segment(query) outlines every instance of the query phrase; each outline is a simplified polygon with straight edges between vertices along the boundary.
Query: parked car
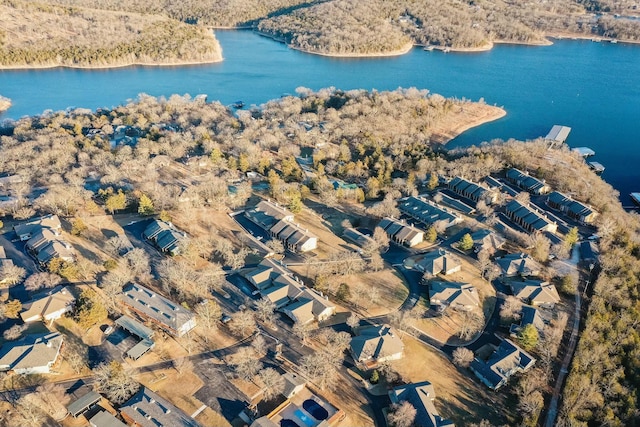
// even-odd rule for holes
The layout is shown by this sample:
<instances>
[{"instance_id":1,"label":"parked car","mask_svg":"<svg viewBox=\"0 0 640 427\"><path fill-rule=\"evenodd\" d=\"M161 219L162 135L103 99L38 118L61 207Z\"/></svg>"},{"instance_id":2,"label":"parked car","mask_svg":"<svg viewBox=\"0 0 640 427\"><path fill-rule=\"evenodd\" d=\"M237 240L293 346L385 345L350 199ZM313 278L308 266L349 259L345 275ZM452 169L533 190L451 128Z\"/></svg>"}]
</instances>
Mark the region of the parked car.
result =
<instances>
[{"instance_id":1,"label":"parked car","mask_svg":"<svg viewBox=\"0 0 640 427\"><path fill-rule=\"evenodd\" d=\"M107 335L108 335L113 332L114 329L113 326L107 326L104 330L104 334Z\"/></svg>"},{"instance_id":2,"label":"parked car","mask_svg":"<svg viewBox=\"0 0 640 427\"><path fill-rule=\"evenodd\" d=\"M225 314L224 313L221 317L221 322L225 324L231 321L232 320L231 317Z\"/></svg>"}]
</instances>

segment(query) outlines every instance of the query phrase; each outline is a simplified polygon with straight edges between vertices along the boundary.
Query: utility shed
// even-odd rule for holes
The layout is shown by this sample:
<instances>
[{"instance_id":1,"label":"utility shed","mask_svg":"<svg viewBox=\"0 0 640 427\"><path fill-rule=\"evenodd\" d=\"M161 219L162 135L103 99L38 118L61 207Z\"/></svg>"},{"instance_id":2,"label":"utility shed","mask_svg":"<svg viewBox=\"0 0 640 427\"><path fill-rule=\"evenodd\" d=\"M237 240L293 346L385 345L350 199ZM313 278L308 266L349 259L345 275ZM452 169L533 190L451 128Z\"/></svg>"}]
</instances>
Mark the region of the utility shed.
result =
<instances>
[{"instance_id":1,"label":"utility shed","mask_svg":"<svg viewBox=\"0 0 640 427\"><path fill-rule=\"evenodd\" d=\"M558 125L554 125L544 139L550 140L561 143L565 143L572 128L566 126Z\"/></svg>"},{"instance_id":2,"label":"utility shed","mask_svg":"<svg viewBox=\"0 0 640 427\"><path fill-rule=\"evenodd\" d=\"M89 392L78 399L72 402L67 408L68 412L74 417L78 417L85 412L98 403L102 398L100 394L94 391Z\"/></svg>"}]
</instances>

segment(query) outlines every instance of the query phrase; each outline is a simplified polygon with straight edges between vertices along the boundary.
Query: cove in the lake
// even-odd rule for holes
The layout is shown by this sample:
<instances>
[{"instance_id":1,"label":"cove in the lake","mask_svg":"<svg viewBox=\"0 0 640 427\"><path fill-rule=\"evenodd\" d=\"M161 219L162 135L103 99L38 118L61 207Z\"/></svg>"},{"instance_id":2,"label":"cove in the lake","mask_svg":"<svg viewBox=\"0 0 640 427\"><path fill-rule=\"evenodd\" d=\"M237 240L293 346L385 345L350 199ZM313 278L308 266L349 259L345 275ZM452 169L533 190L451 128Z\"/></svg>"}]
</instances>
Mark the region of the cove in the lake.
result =
<instances>
[{"instance_id":1,"label":"cove in the lake","mask_svg":"<svg viewBox=\"0 0 640 427\"><path fill-rule=\"evenodd\" d=\"M293 94L299 85L313 89L332 86L344 89L358 88L383 90L414 86L447 96L476 100L483 98L488 103L503 106L508 114L504 118L468 131L448 144L452 147L466 146L497 138L530 139L545 135L555 123L573 128L567 142L571 147L586 146L596 151L594 159L606 167L603 177L619 191L624 205L629 205L628 193L640 190L640 97L640 47L635 45L598 43L582 40L556 40L553 46L542 47L499 45L487 52L462 54L431 52L416 48L404 56L384 58L330 58L302 53L249 31L218 31L216 35L223 48L224 61L216 64L179 67L133 67L101 70L57 69L0 71L0 94L12 99L13 105L0 118L13 118L72 107L94 108L115 106L144 93L156 96L188 93L193 96L203 93L227 105L241 99L246 105L260 104L284 94Z\"/></svg>"}]
</instances>

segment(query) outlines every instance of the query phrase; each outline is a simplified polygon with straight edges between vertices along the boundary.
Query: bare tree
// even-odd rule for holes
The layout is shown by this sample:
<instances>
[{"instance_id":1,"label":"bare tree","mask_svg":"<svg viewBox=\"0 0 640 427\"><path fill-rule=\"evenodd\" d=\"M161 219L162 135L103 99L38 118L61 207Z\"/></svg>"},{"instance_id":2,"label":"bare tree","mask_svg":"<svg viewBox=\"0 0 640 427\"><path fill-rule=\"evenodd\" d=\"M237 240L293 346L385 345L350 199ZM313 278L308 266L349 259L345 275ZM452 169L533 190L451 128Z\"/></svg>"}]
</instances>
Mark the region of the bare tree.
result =
<instances>
[{"instance_id":1,"label":"bare tree","mask_svg":"<svg viewBox=\"0 0 640 427\"><path fill-rule=\"evenodd\" d=\"M131 245L128 239L123 235L117 235L112 237L106 241L106 247L109 252L114 256L120 256L124 251L130 249Z\"/></svg>"},{"instance_id":2,"label":"bare tree","mask_svg":"<svg viewBox=\"0 0 640 427\"><path fill-rule=\"evenodd\" d=\"M467 368L474 359L474 352L464 347L457 347L453 352L453 363L457 366Z\"/></svg>"},{"instance_id":3,"label":"bare tree","mask_svg":"<svg viewBox=\"0 0 640 427\"><path fill-rule=\"evenodd\" d=\"M482 312L478 310L472 311L463 311L462 313L461 326L458 335L462 340L467 340L483 329L484 325L484 317Z\"/></svg>"},{"instance_id":4,"label":"bare tree","mask_svg":"<svg viewBox=\"0 0 640 427\"><path fill-rule=\"evenodd\" d=\"M383 251L384 251L389 247L390 239L388 235L384 230L384 229L380 227L376 227L374 230L373 235L372 237L377 244L379 249Z\"/></svg>"},{"instance_id":5,"label":"bare tree","mask_svg":"<svg viewBox=\"0 0 640 427\"><path fill-rule=\"evenodd\" d=\"M359 327L360 321L360 317L356 314L352 312L348 318L347 317L346 323L351 329L355 333L356 328Z\"/></svg>"},{"instance_id":6,"label":"bare tree","mask_svg":"<svg viewBox=\"0 0 640 427\"><path fill-rule=\"evenodd\" d=\"M194 367L194 365L192 361L187 357L181 357L174 360L173 361L173 366L176 370L178 373L181 377L184 373L193 371Z\"/></svg>"},{"instance_id":7,"label":"bare tree","mask_svg":"<svg viewBox=\"0 0 640 427\"><path fill-rule=\"evenodd\" d=\"M266 341L262 335L258 334L256 334L251 343L252 348L255 350L256 354L263 356L266 355L267 351L267 345Z\"/></svg>"},{"instance_id":8,"label":"bare tree","mask_svg":"<svg viewBox=\"0 0 640 427\"><path fill-rule=\"evenodd\" d=\"M44 412L38 399L31 393L19 399L15 405L14 404L15 411L8 420L8 427L22 427L24 426L37 427L44 426L47 420L45 412Z\"/></svg>"},{"instance_id":9,"label":"bare tree","mask_svg":"<svg viewBox=\"0 0 640 427\"><path fill-rule=\"evenodd\" d=\"M281 374L272 368L266 368L261 370L258 375L262 384L262 388L263 396L264 400L268 401L272 399L280 394L284 391L284 379Z\"/></svg>"},{"instance_id":10,"label":"bare tree","mask_svg":"<svg viewBox=\"0 0 640 427\"><path fill-rule=\"evenodd\" d=\"M313 328L312 324L306 323L298 323L294 324L292 329L294 334L300 339L303 345L307 345L307 341Z\"/></svg>"},{"instance_id":11,"label":"bare tree","mask_svg":"<svg viewBox=\"0 0 640 427\"><path fill-rule=\"evenodd\" d=\"M222 311L218 303L213 300L206 300L196 306L195 311L198 316L199 322L204 328L204 340L208 343L210 333L216 331L218 327L218 321L221 319Z\"/></svg>"},{"instance_id":12,"label":"bare tree","mask_svg":"<svg viewBox=\"0 0 640 427\"><path fill-rule=\"evenodd\" d=\"M388 414L387 418L391 426L396 427L411 427L415 419L416 414L416 410L411 403L407 401L404 401L399 404L392 405L391 410Z\"/></svg>"},{"instance_id":13,"label":"bare tree","mask_svg":"<svg viewBox=\"0 0 640 427\"><path fill-rule=\"evenodd\" d=\"M285 253L285 249L283 243L280 241L276 239L272 239L268 241L266 245L275 253L273 254L281 255Z\"/></svg>"},{"instance_id":14,"label":"bare tree","mask_svg":"<svg viewBox=\"0 0 640 427\"><path fill-rule=\"evenodd\" d=\"M148 254L142 248L134 248L126 253L124 257L130 272L135 277L140 281L145 282L149 281L151 277L150 259Z\"/></svg>"},{"instance_id":15,"label":"bare tree","mask_svg":"<svg viewBox=\"0 0 640 427\"><path fill-rule=\"evenodd\" d=\"M522 301L518 298L514 296L508 296L504 301L501 306L500 311L500 317L503 322L513 322L519 320L521 315L522 305Z\"/></svg>"},{"instance_id":16,"label":"bare tree","mask_svg":"<svg viewBox=\"0 0 640 427\"><path fill-rule=\"evenodd\" d=\"M368 267L370 271L376 272L382 270L384 267L384 261L382 257L379 252L375 251L370 254L368 262Z\"/></svg>"},{"instance_id":17,"label":"bare tree","mask_svg":"<svg viewBox=\"0 0 640 427\"><path fill-rule=\"evenodd\" d=\"M268 297L263 297L255 302L256 309L258 318L263 322L269 324L273 323L276 306Z\"/></svg>"},{"instance_id":18,"label":"bare tree","mask_svg":"<svg viewBox=\"0 0 640 427\"><path fill-rule=\"evenodd\" d=\"M61 283L62 279L59 275L47 272L41 272L30 275L25 281L24 284L26 291L33 291L38 290L44 288L52 288Z\"/></svg>"},{"instance_id":19,"label":"bare tree","mask_svg":"<svg viewBox=\"0 0 640 427\"><path fill-rule=\"evenodd\" d=\"M3 336L5 340L10 341L16 340L20 338L22 334L27 328L28 327L24 324L22 325L16 324L3 332Z\"/></svg>"},{"instance_id":20,"label":"bare tree","mask_svg":"<svg viewBox=\"0 0 640 427\"><path fill-rule=\"evenodd\" d=\"M17 266L12 263L8 263L3 265L0 269L0 281L2 281L9 285L14 285L19 283L23 280L26 275L26 271L24 268Z\"/></svg>"},{"instance_id":21,"label":"bare tree","mask_svg":"<svg viewBox=\"0 0 640 427\"><path fill-rule=\"evenodd\" d=\"M305 356L302 358L300 366L305 376L323 390L328 387L333 387L337 376L340 359L333 358L326 352L319 351Z\"/></svg>"},{"instance_id":22,"label":"bare tree","mask_svg":"<svg viewBox=\"0 0 640 427\"><path fill-rule=\"evenodd\" d=\"M113 361L108 364L102 364L93 370L94 377L96 385L99 391L103 393L113 402L119 404L123 403L131 397L139 388L139 384L125 371L120 363Z\"/></svg>"},{"instance_id":23,"label":"bare tree","mask_svg":"<svg viewBox=\"0 0 640 427\"><path fill-rule=\"evenodd\" d=\"M88 347L81 341L77 339L67 339L63 347L62 354L63 357L76 374L80 373L87 367L88 361Z\"/></svg>"},{"instance_id":24,"label":"bare tree","mask_svg":"<svg viewBox=\"0 0 640 427\"><path fill-rule=\"evenodd\" d=\"M231 363L236 373L243 379L247 381L251 380L258 372L262 368L262 364L256 354L253 348L249 347L241 347L234 355Z\"/></svg>"},{"instance_id":25,"label":"bare tree","mask_svg":"<svg viewBox=\"0 0 640 427\"><path fill-rule=\"evenodd\" d=\"M244 311L240 311L232 315L232 320L229 324L232 333L239 336L244 337L252 333L257 329L257 325L253 313L249 309Z\"/></svg>"},{"instance_id":26,"label":"bare tree","mask_svg":"<svg viewBox=\"0 0 640 427\"><path fill-rule=\"evenodd\" d=\"M66 389L62 385L51 383L46 383L39 386L36 389L35 395L40 404L40 407L55 420L62 420L68 413L65 405L70 401L69 395L65 394Z\"/></svg>"}]
</instances>

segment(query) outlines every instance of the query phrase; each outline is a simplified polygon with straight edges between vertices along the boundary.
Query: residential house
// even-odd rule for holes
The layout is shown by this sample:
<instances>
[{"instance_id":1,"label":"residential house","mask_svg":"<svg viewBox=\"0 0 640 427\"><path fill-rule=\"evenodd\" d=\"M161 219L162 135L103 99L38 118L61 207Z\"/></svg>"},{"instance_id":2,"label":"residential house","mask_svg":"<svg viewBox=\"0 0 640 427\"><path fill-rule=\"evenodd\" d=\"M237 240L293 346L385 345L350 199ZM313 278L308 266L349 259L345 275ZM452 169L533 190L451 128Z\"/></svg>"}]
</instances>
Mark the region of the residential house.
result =
<instances>
[{"instance_id":1,"label":"residential house","mask_svg":"<svg viewBox=\"0 0 640 427\"><path fill-rule=\"evenodd\" d=\"M285 398L290 399L304 389L306 385L306 380L298 375L290 372L285 372L282 376L284 384L282 394Z\"/></svg>"},{"instance_id":2,"label":"residential house","mask_svg":"<svg viewBox=\"0 0 640 427\"><path fill-rule=\"evenodd\" d=\"M430 226L436 223L442 224L445 229L462 221L462 219L455 214L444 208L442 208L435 204L421 197L412 197L400 200L398 204L398 209L404 214L409 216L415 220L420 222L428 226Z\"/></svg>"},{"instance_id":3,"label":"residential house","mask_svg":"<svg viewBox=\"0 0 640 427\"><path fill-rule=\"evenodd\" d=\"M186 234L175 229L172 223L159 220L154 220L144 230L143 235L146 239L151 241L162 251L174 255L178 255L187 239Z\"/></svg>"},{"instance_id":4,"label":"residential house","mask_svg":"<svg viewBox=\"0 0 640 427\"><path fill-rule=\"evenodd\" d=\"M525 302L535 306L546 308L553 308L556 303L560 302L560 298L556 287L548 282L534 279L529 279L527 280L515 280L508 283L512 291L513 295Z\"/></svg>"},{"instance_id":5,"label":"residential house","mask_svg":"<svg viewBox=\"0 0 640 427\"><path fill-rule=\"evenodd\" d=\"M547 196L547 205L566 214L570 217L582 223L588 224L593 223L598 215L598 213L590 207L584 204L574 200L560 192L554 191Z\"/></svg>"},{"instance_id":6,"label":"residential house","mask_svg":"<svg viewBox=\"0 0 640 427\"><path fill-rule=\"evenodd\" d=\"M535 195L541 195L546 194L552 189L545 182L515 168L512 168L506 172L506 179L517 186Z\"/></svg>"},{"instance_id":7,"label":"residential house","mask_svg":"<svg viewBox=\"0 0 640 427\"><path fill-rule=\"evenodd\" d=\"M73 310L76 300L67 287L57 286L56 287L35 297L29 302L23 305L23 309L20 315L22 319L25 323L37 321L53 322L58 319L64 314Z\"/></svg>"},{"instance_id":8,"label":"residential house","mask_svg":"<svg viewBox=\"0 0 640 427\"><path fill-rule=\"evenodd\" d=\"M530 233L537 232L548 232L555 233L557 230L557 224L546 218L543 214L539 212L530 205L525 205L514 199L505 205L505 212L507 217Z\"/></svg>"},{"instance_id":9,"label":"residential house","mask_svg":"<svg viewBox=\"0 0 640 427\"><path fill-rule=\"evenodd\" d=\"M473 241L473 248L474 252L479 253L480 251L484 251L490 254L493 254L503 247L506 243L506 239L500 235L488 229L480 229L470 235Z\"/></svg>"},{"instance_id":10,"label":"residential house","mask_svg":"<svg viewBox=\"0 0 640 427\"><path fill-rule=\"evenodd\" d=\"M444 249L441 248L423 255L415 261L414 269L415 269L424 273L428 276L435 276L439 274L447 275L452 274L461 270L462 263L461 263L460 259Z\"/></svg>"},{"instance_id":11,"label":"residential house","mask_svg":"<svg viewBox=\"0 0 640 427\"><path fill-rule=\"evenodd\" d=\"M278 275L272 282L272 286L262 290L261 293L262 297L268 299L274 303L277 310L294 301L302 294L305 287L302 283L297 282L292 276L284 275Z\"/></svg>"},{"instance_id":12,"label":"residential house","mask_svg":"<svg viewBox=\"0 0 640 427\"><path fill-rule=\"evenodd\" d=\"M121 301L126 307L130 309L146 321L151 321L160 327L173 335L181 336L192 329L196 326L196 318L193 313L180 305L139 284L129 284L124 287Z\"/></svg>"},{"instance_id":13,"label":"residential house","mask_svg":"<svg viewBox=\"0 0 640 427\"><path fill-rule=\"evenodd\" d=\"M253 208L245 211L245 216L257 225L267 231L268 231L278 222L282 220L289 222L293 222L295 216L290 211L276 203L269 200L262 200Z\"/></svg>"},{"instance_id":14,"label":"residential house","mask_svg":"<svg viewBox=\"0 0 640 427\"><path fill-rule=\"evenodd\" d=\"M358 331L358 335L351 339L350 350L355 361L369 365L373 365L387 361L401 359L404 355L404 345L397 333L388 325L381 325L362 328Z\"/></svg>"},{"instance_id":15,"label":"residential house","mask_svg":"<svg viewBox=\"0 0 640 427\"><path fill-rule=\"evenodd\" d=\"M417 245L424 241L424 232L416 227L410 225L403 221L397 220L393 218L386 217L380 221L379 226L384 230L391 240L397 243L408 247L412 247Z\"/></svg>"},{"instance_id":16,"label":"residential house","mask_svg":"<svg viewBox=\"0 0 640 427\"><path fill-rule=\"evenodd\" d=\"M141 340L124 354L135 361L155 347L155 342L151 339L154 333L154 331L138 322L129 316L123 315L117 319L114 323L118 326L127 331Z\"/></svg>"},{"instance_id":17,"label":"residential house","mask_svg":"<svg viewBox=\"0 0 640 427\"><path fill-rule=\"evenodd\" d=\"M285 208L275 203L268 200L263 200L253 208L245 211L245 216L257 225L269 233L271 237L282 242L286 249L295 252L305 252L313 250L317 248L318 241L317 236L307 230L294 222L294 215Z\"/></svg>"},{"instance_id":18,"label":"residential house","mask_svg":"<svg viewBox=\"0 0 640 427\"><path fill-rule=\"evenodd\" d=\"M536 360L528 353L519 347L512 340L504 339L499 346L486 362L477 358L472 361L470 368L475 374L485 385L494 390L497 390L508 382L508 379L513 375L520 372L525 372L534 365Z\"/></svg>"},{"instance_id":19,"label":"residential house","mask_svg":"<svg viewBox=\"0 0 640 427\"><path fill-rule=\"evenodd\" d=\"M199 427L200 425L192 418L181 410L159 395L146 387L142 387L139 391L120 407L120 414L129 426L142 427L175 426L186 427Z\"/></svg>"},{"instance_id":20,"label":"residential house","mask_svg":"<svg viewBox=\"0 0 640 427\"><path fill-rule=\"evenodd\" d=\"M368 236L353 228L348 228L344 230L343 237L347 240L352 242L358 246L362 248L369 246L375 245L375 241L372 237Z\"/></svg>"},{"instance_id":21,"label":"residential house","mask_svg":"<svg viewBox=\"0 0 640 427\"><path fill-rule=\"evenodd\" d=\"M272 281L279 276L283 275L288 276L294 274L290 271L282 264L278 261L266 257L257 267L244 273L243 276L255 287L260 290L264 289L272 285Z\"/></svg>"},{"instance_id":22,"label":"residential house","mask_svg":"<svg viewBox=\"0 0 640 427\"><path fill-rule=\"evenodd\" d=\"M453 282L431 281L429 284L429 290L430 304L435 307L440 313L449 307L462 311L470 311L479 307L479 296L475 287L469 284Z\"/></svg>"},{"instance_id":23,"label":"residential house","mask_svg":"<svg viewBox=\"0 0 640 427\"><path fill-rule=\"evenodd\" d=\"M46 265L55 258L60 259L66 262L74 262L74 256L71 246L66 242L61 239L59 233L55 230L48 228L42 228L33 232L30 239L28 239L25 246L28 251L36 258L40 265Z\"/></svg>"},{"instance_id":24,"label":"residential house","mask_svg":"<svg viewBox=\"0 0 640 427\"><path fill-rule=\"evenodd\" d=\"M497 259L496 262L501 270L502 275L503 277L524 276L538 276L543 267L529 255L524 253L516 253L514 254L509 254Z\"/></svg>"},{"instance_id":25,"label":"residential house","mask_svg":"<svg viewBox=\"0 0 640 427\"><path fill-rule=\"evenodd\" d=\"M281 220L268 230L271 236L272 237L282 242L285 248L293 252L307 252L316 249L318 244L318 238L308 230L303 228L297 223Z\"/></svg>"},{"instance_id":26,"label":"residential house","mask_svg":"<svg viewBox=\"0 0 640 427\"><path fill-rule=\"evenodd\" d=\"M455 427L452 421L442 418L435 407L434 402L436 397L433 385L429 382L425 381L424 382L408 384L393 388L389 393L390 400L394 404L398 404L404 401L408 401L415 408L416 413L413 425L417 427Z\"/></svg>"},{"instance_id":27,"label":"residential house","mask_svg":"<svg viewBox=\"0 0 640 427\"><path fill-rule=\"evenodd\" d=\"M302 293L296 297L295 301L282 307L281 311L291 319L294 323L307 324L314 320L321 322L335 314L336 307L329 302L328 298L314 290L304 287Z\"/></svg>"},{"instance_id":28,"label":"residential house","mask_svg":"<svg viewBox=\"0 0 640 427\"><path fill-rule=\"evenodd\" d=\"M599 249L597 244L593 241L582 241L579 247L580 255L581 259L589 263L596 264L599 260Z\"/></svg>"},{"instance_id":29,"label":"residential house","mask_svg":"<svg viewBox=\"0 0 640 427\"><path fill-rule=\"evenodd\" d=\"M127 425L122 422L109 412L105 411L101 411L89 419L89 423L91 427L127 427Z\"/></svg>"},{"instance_id":30,"label":"residential house","mask_svg":"<svg viewBox=\"0 0 640 427\"><path fill-rule=\"evenodd\" d=\"M47 374L58 358L63 341L63 336L57 332L49 332L45 333L27 335L22 339L15 341L8 341L4 343L0 349L0 371L12 371L18 374Z\"/></svg>"},{"instance_id":31,"label":"residential house","mask_svg":"<svg viewBox=\"0 0 640 427\"><path fill-rule=\"evenodd\" d=\"M527 305L523 305L520 314L520 320L519 324L515 324L515 323L510 326L510 332L511 336L517 336L521 329L528 325L533 325L540 335L542 333L546 324L546 323L541 315L539 310L535 307Z\"/></svg>"},{"instance_id":32,"label":"residential house","mask_svg":"<svg viewBox=\"0 0 640 427\"><path fill-rule=\"evenodd\" d=\"M83 395L69 404L67 407L69 414L76 418L84 413L96 405L101 401L102 397L100 394L94 391L90 391Z\"/></svg>"},{"instance_id":33,"label":"residential house","mask_svg":"<svg viewBox=\"0 0 640 427\"><path fill-rule=\"evenodd\" d=\"M25 241L30 239L32 235L43 229L48 229L52 231L58 236L61 229L61 223L57 215L48 215L34 219L30 221L18 224L13 227L16 234L21 241Z\"/></svg>"},{"instance_id":34,"label":"residential house","mask_svg":"<svg viewBox=\"0 0 640 427\"><path fill-rule=\"evenodd\" d=\"M460 177L456 177L449 181L447 185L449 189L455 193L476 203L483 200L487 205L495 203L498 195L492 191L472 182Z\"/></svg>"}]
</instances>

